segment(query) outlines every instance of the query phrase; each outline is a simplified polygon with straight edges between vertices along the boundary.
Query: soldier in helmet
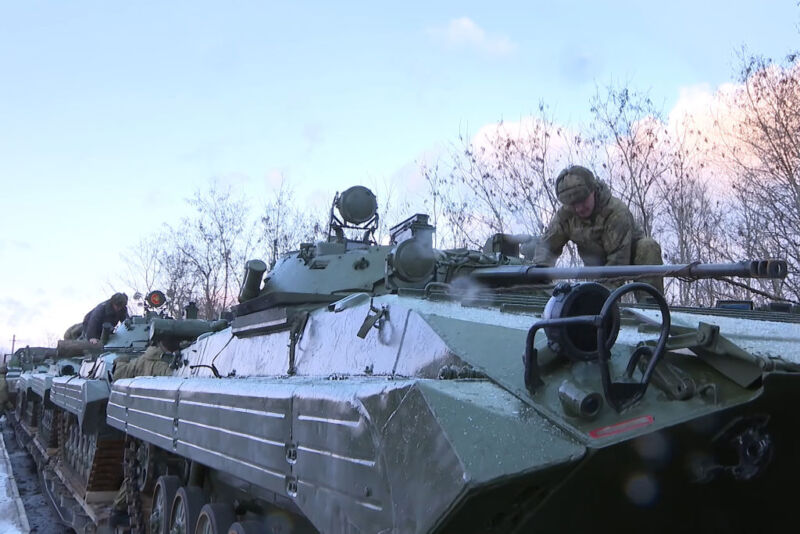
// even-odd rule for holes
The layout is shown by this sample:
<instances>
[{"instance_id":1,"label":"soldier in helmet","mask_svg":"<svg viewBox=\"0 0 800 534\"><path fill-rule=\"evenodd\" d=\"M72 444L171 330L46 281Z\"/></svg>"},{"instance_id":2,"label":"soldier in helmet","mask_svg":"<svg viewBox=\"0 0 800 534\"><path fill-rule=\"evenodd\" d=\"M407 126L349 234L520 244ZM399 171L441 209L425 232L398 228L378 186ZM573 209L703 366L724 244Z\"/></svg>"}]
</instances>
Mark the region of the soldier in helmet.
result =
<instances>
[{"instance_id":1,"label":"soldier in helmet","mask_svg":"<svg viewBox=\"0 0 800 534\"><path fill-rule=\"evenodd\" d=\"M552 266L569 240L575 243L582 260L586 266L620 265L659 265L663 263L660 245L654 240L644 235L625 203L612 196L607 184L596 179L591 170L574 164L561 171L555 181L556 194L562 205L552 219L534 252L533 260L536 264ZM649 283L663 293L663 278L640 280Z\"/></svg>"},{"instance_id":2,"label":"soldier in helmet","mask_svg":"<svg viewBox=\"0 0 800 534\"><path fill-rule=\"evenodd\" d=\"M109 299L102 302L85 315L83 322L72 326L65 332L64 339L85 339L92 343L99 343L104 324L109 323L115 326L128 317L127 306L128 296L124 293L116 293Z\"/></svg>"}]
</instances>

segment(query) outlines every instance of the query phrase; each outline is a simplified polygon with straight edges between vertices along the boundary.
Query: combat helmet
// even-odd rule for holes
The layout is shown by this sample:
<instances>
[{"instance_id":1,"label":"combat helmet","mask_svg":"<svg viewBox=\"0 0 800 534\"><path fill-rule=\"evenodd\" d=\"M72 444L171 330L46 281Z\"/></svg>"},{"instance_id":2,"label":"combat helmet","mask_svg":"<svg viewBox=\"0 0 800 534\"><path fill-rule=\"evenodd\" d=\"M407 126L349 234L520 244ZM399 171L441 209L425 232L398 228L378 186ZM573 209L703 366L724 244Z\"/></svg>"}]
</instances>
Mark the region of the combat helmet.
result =
<instances>
[{"instance_id":1,"label":"combat helmet","mask_svg":"<svg viewBox=\"0 0 800 534\"><path fill-rule=\"evenodd\" d=\"M596 179L592 171L585 167L577 165L572 165L562 170L558 175L555 181L555 189L556 195L560 202L565 205L571 205L584 200L596 189L597 185Z\"/></svg>"}]
</instances>

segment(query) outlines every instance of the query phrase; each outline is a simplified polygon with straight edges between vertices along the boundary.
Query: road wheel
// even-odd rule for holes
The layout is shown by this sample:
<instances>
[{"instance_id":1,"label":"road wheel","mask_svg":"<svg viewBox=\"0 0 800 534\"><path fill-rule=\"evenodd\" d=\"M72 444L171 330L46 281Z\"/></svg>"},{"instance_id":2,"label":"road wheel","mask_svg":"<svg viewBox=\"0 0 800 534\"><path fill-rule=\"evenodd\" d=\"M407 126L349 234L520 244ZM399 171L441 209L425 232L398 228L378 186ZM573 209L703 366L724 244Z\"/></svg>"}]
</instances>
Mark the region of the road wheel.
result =
<instances>
[{"instance_id":1,"label":"road wheel","mask_svg":"<svg viewBox=\"0 0 800 534\"><path fill-rule=\"evenodd\" d=\"M229 528L235 519L234 511L230 505L223 503L210 503L203 506L200 512L194 534L226 534Z\"/></svg>"},{"instance_id":2,"label":"road wheel","mask_svg":"<svg viewBox=\"0 0 800 534\"><path fill-rule=\"evenodd\" d=\"M173 500L170 514L169 529L169 534L194 534L200 511L205 503L205 497L201 489L195 486L185 486L178 489Z\"/></svg>"},{"instance_id":3,"label":"road wheel","mask_svg":"<svg viewBox=\"0 0 800 534\"><path fill-rule=\"evenodd\" d=\"M148 443L140 442L136 450L135 455L134 471L136 484L140 492L144 494L148 494L152 491L155 480L156 464L155 465L156 449L154 445Z\"/></svg>"},{"instance_id":4,"label":"road wheel","mask_svg":"<svg viewBox=\"0 0 800 534\"><path fill-rule=\"evenodd\" d=\"M177 476L169 475L165 475L158 478L153 494L152 508L148 523L150 534L168 534L169 518L172 504L175 496L181 484L181 480Z\"/></svg>"}]
</instances>

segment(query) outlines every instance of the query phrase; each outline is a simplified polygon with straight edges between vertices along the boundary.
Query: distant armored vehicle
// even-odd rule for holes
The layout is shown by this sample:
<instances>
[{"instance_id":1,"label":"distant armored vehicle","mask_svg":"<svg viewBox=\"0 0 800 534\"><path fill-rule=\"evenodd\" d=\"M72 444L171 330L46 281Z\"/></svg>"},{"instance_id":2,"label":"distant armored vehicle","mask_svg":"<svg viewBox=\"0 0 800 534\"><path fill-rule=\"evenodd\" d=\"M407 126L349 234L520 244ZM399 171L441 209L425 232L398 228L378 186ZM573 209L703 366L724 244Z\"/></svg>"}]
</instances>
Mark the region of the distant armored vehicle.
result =
<instances>
[{"instance_id":1,"label":"distant armored vehicle","mask_svg":"<svg viewBox=\"0 0 800 534\"><path fill-rule=\"evenodd\" d=\"M166 302L163 292L153 291L144 298L144 316L130 317L114 329L105 328L99 346L83 341L64 340L59 342L55 361L20 375L21 393L16 414L20 430L28 436L27 446L42 470L44 490L64 523L79 532L93 532L99 527L107 530L111 504L124 479L125 435L106 424L106 409L115 365L124 364L144 353L148 345L166 340L176 342L194 339L201 334L226 325L225 321L215 323L197 319L176 321L165 316L162 310Z\"/></svg>"}]
</instances>

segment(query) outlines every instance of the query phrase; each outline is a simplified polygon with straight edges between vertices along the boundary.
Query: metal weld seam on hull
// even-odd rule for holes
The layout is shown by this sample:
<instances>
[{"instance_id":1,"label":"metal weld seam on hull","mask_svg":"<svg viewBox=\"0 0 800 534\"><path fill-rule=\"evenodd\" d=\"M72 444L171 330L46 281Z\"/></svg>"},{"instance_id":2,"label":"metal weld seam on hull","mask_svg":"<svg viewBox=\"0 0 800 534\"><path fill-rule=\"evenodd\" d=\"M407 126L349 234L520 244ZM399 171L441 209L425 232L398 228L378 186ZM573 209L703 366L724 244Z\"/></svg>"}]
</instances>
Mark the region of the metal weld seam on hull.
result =
<instances>
[{"instance_id":1,"label":"metal weld seam on hull","mask_svg":"<svg viewBox=\"0 0 800 534\"><path fill-rule=\"evenodd\" d=\"M336 419L316 416L304 415L299 415L298 418L299 421L310 421L352 427L354 428L359 426L361 420L352 420Z\"/></svg>"},{"instance_id":2,"label":"metal weld seam on hull","mask_svg":"<svg viewBox=\"0 0 800 534\"><path fill-rule=\"evenodd\" d=\"M156 438L167 441L171 443L173 441L171 436L168 436L155 432L149 430L131 423L127 423L127 429L133 433L137 431L141 434L147 435Z\"/></svg>"},{"instance_id":3,"label":"metal weld seam on hull","mask_svg":"<svg viewBox=\"0 0 800 534\"><path fill-rule=\"evenodd\" d=\"M283 413L266 411L246 408L242 408L226 405L215 404L197 401L179 400L179 405L190 405L204 407L208 407L222 410L239 412L240 413L246 413L261 416L284 419L287 416Z\"/></svg>"},{"instance_id":4,"label":"metal weld seam on hull","mask_svg":"<svg viewBox=\"0 0 800 534\"><path fill-rule=\"evenodd\" d=\"M118 418L108 415L107 418L110 422L118 422L120 427L124 427L126 422Z\"/></svg>"},{"instance_id":5,"label":"metal weld seam on hull","mask_svg":"<svg viewBox=\"0 0 800 534\"><path fill-rule=\"evenodd\" d=\"M331 451L315 449L305 446L299 446L297 450L305 451L310 453L322 455L360 465L371 467L375 467L375 461L339 455Z\"/></svg>"},{"instance_id":6,"label":"metal weld seam on hull","mask_svg":"<svg viewBox=\"0 0 800 534\"><path fill-rule=\"evenodd\" d=\"M128 408L129 413L141 414L145 416L160 419L166 420L173 421L174 417L169 416L165 416L148 411L132 408Z\"/></svg>"},{"instance_id":7,"label":"metal weld seam on hull","mask_svg":"<svg viewBox=\"0 0 800 534\"><path fill-rule=\"evenodd\" d=\"M362 500L359 496L354 495L339 489L322 484L312 479L305 479L301 480L298 480L298 484L304 486L317 489L339 495L347 498L359 505L374 511L383 511L383 506L376 501L372 502Z\"/></svg>"},{"instance_id":8,"label":"metal weld seam on hull","mask_svg":"<svg viewBox=\"0 0 800 534\"><path fill-rule=\"evenodd\" d=\"M214 432L223 433L259 442L266 444L283 448L285 447L285 443L272 440L266 438L262 438L249 434L239 432L232 430L205 424L199 422L181 418L179 421L179 425L184 425L184 424L201 428Z\"/></svg>"},{"instance_id":9,"label":"metal weld seam on hull","mask_svg":"<svg viewBox=\"0 0 800 534\"><path fill-rule=\"evenodd\" d=\"M286 476L284 473L273 471L263 467L230 456L186 441L179 440L177 445L182 445L187 448L197 450L217 457L222 459L224 463L229 463L238 464L267 474L276 478L283 480Z\"/></svg>"},{"instance_id":10,"label":"metal weld seam on hull","mask_svg":"<svg viewBox=\"0 0 800 534\"><path fill-rule=\"evenodd\" d=\"M131 399L140 399L151 400L159 402L170 403L174 403L177 399L171 399L162 397L150 396L139 394L132 393L130 396Z\"/></svg>"}]
</instances>

